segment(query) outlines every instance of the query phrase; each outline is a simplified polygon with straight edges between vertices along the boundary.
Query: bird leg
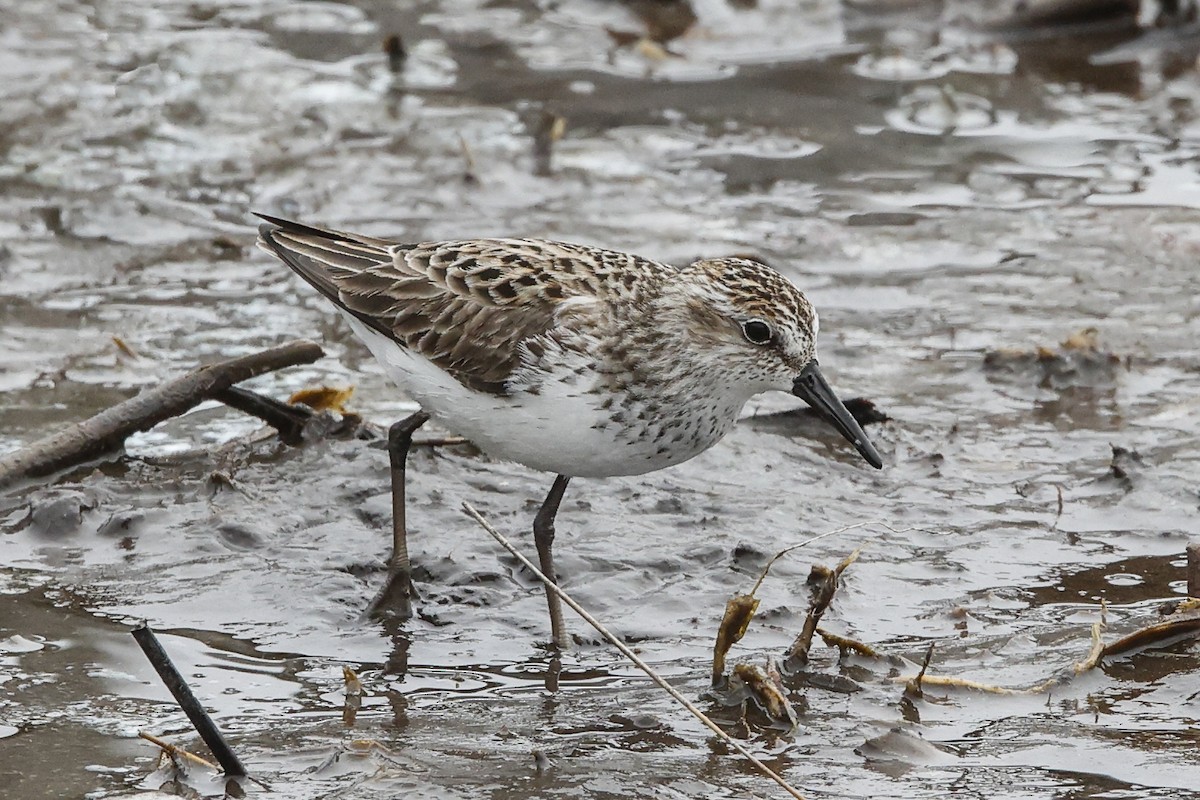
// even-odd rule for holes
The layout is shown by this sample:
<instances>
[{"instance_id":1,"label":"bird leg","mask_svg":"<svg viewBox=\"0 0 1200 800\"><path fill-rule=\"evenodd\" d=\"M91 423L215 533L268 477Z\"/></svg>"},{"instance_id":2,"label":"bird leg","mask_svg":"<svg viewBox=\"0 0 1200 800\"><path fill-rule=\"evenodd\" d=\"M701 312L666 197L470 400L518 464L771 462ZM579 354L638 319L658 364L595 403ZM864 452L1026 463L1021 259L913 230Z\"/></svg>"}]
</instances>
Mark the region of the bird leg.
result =
<instances>
[{"instance_id":1,"label":"bird leg","mask_svg":"<svg viewBox=\"0 0 1200 800\"><path fill-rule=\"evenodd\" d=\"M385 585L369 604L366 614L373 619L392 617L407 619L411 616L411 603L413 591L411 580L411 566L407 545L405 502L405 472L407 455L411 445L413 433L429 419L429 415L421 410L391 425L388 432L388 447L390 469L393 519L393 549Z\"/></svg>"},{"instance_id":2,"label":"bird leg","mask_svg":"<svg viewBox=\"0 0 1200 800\"><path fill-rule=\"evenodd\" d=\"M533 527L535 544L538 553L541 570L551 582L557 583L552 554L552 545L555 535L555 518L570 477L558 474L545 500L535 518ZM555 647L561 651L566 649L569 645L563 620L560 598L547 587L546 592L551 621L552 641Z\"/></svg>"}]
</instances>

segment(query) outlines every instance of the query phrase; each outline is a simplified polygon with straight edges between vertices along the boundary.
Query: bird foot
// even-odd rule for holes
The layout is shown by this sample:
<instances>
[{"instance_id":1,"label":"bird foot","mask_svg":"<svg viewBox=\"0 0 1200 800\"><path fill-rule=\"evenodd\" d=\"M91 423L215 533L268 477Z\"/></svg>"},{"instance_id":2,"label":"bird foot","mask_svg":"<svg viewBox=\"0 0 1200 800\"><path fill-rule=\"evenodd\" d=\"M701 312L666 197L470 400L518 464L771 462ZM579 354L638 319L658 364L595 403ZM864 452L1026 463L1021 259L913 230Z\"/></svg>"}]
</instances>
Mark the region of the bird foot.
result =
<instances>
[{"instance_id":1,"label":"bird foot","mask_svg":"<svg viewBox=\"0 0 1200 800\"><path fill-rule=\"evenodd\" d=\"M406 620L412 618L412 602L417 593L408 574L389 570L385 583L368 605L363 618L375 621L396 620Z\"/></svg>"}]
</instances>

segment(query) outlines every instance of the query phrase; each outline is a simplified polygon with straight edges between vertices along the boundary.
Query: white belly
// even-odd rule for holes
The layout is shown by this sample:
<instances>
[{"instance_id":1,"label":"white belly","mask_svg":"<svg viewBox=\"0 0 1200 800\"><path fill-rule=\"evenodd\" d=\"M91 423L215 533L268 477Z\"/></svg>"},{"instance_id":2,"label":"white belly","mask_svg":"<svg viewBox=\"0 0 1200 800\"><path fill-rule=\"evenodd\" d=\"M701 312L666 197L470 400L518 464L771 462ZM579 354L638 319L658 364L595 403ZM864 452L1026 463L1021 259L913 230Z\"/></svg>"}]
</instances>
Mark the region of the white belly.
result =
<instances>
[{"instance_id":1,"label":"white belly","mask_svg":"<svg viewBox=\"0 0 1200 800\"><path fill-rule=\"evenodd\" d=\"M618 433L607 423L610 417L598 407L604 396L589 392L596 385L584 377L576 383L546 382L537 394L519 393L504 397L473 391L423 357L404 348L349 315L344 315L352 328L380 362L391 379L437 421L451 431L464 436L493 458L514 461L539 470L575 477L600 477L643 474L688 460L723 437L735 420L741 405L723 412L729 419L709 436L674 443L665 453L660 442Z\"/></svg>"}]
</instances>

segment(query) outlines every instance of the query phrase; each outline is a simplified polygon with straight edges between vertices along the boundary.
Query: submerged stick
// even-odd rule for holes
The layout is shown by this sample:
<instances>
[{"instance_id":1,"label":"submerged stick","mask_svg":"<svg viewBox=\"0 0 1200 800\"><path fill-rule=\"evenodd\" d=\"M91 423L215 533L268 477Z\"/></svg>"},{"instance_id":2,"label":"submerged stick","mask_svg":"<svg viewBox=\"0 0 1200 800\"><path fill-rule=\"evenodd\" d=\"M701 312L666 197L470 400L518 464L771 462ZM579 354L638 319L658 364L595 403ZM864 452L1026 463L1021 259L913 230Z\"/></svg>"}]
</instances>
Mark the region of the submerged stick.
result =
<instances>
[{"instance_id":1,"label":"submerged stick","mask_svg":"<svg viewBox=\"0 0 1200 800\"><path fill-rule=\"evenodd\" d=\"M911 697L919 698L923 697L923 692L922 685L926 678L926 673L931 662L935 646L935 642L931 641L928 646L920 669L915 678L907 683L905 687L904 694Z\"/></svg>"},{"instance_id":2,"label":"submerged stick","mask_svg":"<svg viewBox=\"0 0 1200 800\"><path fill-rule=\"evenodd\" d=\"M303 430L315 413L307 406L289 404L244 388L234 386L214 394L213 398L228 406L265 422L276 430L279 436L285 443L296 444L300 441Z\"/></svg>"},{"instance_id":3,"label":"submerged stick","mask_svg":"<svg viewBox=\"0 0 1200 800\"><path fill-rule=\"evenodd\" d=\"M711 720L706 714L671 685L563 590L551 580L530 560L524 555L502 534L498 531L468 502L463 502L463 510L526 568L530 570L547 588L601 634L604 638L647 675L726 744L748 760L758 769L793 797L799 800L804 800L803 795Z\"/></svg>"},{"instance_id":4,"label":"submerged stick","mask_svg":"<svg viewBox=\"0 0 1200 800\"><path fill-rule=\"evenodd\" d=\"M304 340L297 340L267 350L201 367L119 403L85 420L0 458L0 489L23 478L42 477L100 456L119 448L131 434L147 430L167 419L184 413L204 401L214 398L239 382L286 367L314 362L324 354L317 344Z\"/></svg>"},{"instance_id":5,"label":"submerged stick","mask_svg":"<svg viewBox=\"0 0 1200 800\"><path fill-rule=\"evenodd\" d=\"M143 739L159 747L163 754L172 757L186 760L215 771L219 770L218 766L199 756L144 731L139 731L138 736Z\"/></svg>"},{"instance_id":6,"label":"submerged stick","mask_svg":"<svg viewBox=\"0 0 1200 800\"><path fill-rule=\"evenodd\" d=\"M1200 542L1189 544L1186 549L1187 563L1187 589L1188 597L1195 598L1200 598Z\"/></svg>"},{"instance_id":7,"label":"submerged stick","mask_svg":"<svg viewBox=\"0 0 1200 800\"><path fill-rule=\"evenodd\" d=\"M173 664L148 624L142 623L133 629L131 633L166 686L170 691L220 765L227 777L236 778L246 777L247 773L243 765L227 744L212 719L200 704L183 678Z\"/></svg>"}]
</instances>

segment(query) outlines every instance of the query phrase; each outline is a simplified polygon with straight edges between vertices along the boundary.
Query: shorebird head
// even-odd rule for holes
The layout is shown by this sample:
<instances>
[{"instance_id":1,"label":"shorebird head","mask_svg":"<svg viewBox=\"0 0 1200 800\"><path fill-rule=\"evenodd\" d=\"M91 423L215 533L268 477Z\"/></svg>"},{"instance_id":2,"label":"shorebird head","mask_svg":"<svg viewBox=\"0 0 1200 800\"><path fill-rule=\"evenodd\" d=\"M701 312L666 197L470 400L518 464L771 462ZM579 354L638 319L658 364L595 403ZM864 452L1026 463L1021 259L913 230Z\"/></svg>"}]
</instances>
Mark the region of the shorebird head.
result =
<instances>
[{"instance_id":1,"label":"shorebird head","mask_svg":"<svg viewBox=\"0 0 1200 800\"><path fill-rule=\"evenodd\" d=\"M819 369L816 354L816 337L820 326L816 310L801 291L779 273L760 262L739 258L700 260L681 271L679 285L683 295L687 333L695 345L716 353L724 379L750 397L766 390L784 390L804 400L847 439L871 465L881 469L882 459L860 426L833 391Z\"/></svg>"}]
</instances>

